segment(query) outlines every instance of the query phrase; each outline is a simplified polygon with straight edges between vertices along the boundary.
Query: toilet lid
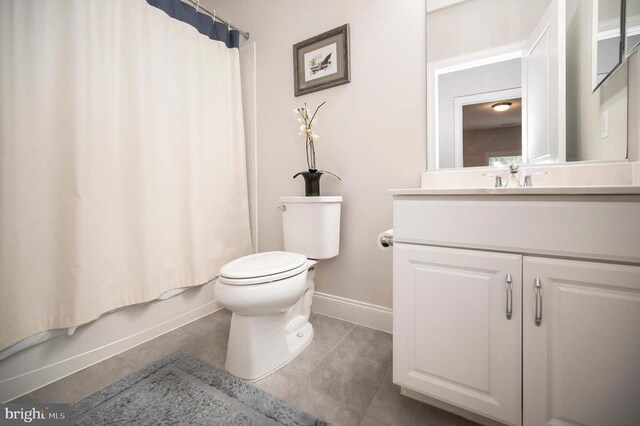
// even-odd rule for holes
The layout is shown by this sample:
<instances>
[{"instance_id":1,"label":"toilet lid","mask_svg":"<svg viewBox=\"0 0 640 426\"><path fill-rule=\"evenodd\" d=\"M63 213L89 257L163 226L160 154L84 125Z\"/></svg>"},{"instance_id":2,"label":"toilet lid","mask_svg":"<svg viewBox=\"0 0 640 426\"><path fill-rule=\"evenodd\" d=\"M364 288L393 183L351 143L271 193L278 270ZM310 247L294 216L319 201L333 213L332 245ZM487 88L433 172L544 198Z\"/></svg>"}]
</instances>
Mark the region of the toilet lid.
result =
<instances>
[{"instance_id":1,"label":"toilet lid","mask_svg":"<svg viewBox=\"0 0 640 426\"><path fill-rule=\"evenodd\" d=\"M223 266L220 271L220 277L226 280L244 280L252 278L265 278L258 281L270 282L273 275L278 275L279 280L298 273L299 269L306 266L307 260L306 256L301 254L281 251L274 251L251 255L239 258L232 261ZM251 280L254 284L256 280Z\"/></svg>"}]
</instances>

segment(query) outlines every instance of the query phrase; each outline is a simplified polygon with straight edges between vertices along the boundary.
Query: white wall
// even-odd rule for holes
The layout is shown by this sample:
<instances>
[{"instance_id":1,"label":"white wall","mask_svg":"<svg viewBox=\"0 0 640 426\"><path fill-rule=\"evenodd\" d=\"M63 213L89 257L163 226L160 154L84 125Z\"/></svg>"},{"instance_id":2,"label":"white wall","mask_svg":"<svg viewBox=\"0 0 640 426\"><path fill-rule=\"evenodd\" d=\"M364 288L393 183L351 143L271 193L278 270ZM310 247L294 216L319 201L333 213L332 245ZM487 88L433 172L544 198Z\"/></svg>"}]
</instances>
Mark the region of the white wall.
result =
<instances>
[{"instance_id":1,"label":"white wall","mask_svg":"<svg viewBox=\"0 0 640 426\"><path fill-rule=\"evenodd\" d=\"M377 233L392 225L391 197L385 191L391 187L418 187L421 170L426 170L426 102L425 1L405 0L391 2L383 0L315 0L307 1L281 0L274 2L251 0L203 0L202 4L218 12L251 33L251 38L257 45L257 98L259 251L282 250L282 229L278 201L281 195L304 195L303 180L292 180L293 174L306 168L304 143L291 112L305 101L312 107L327 101L319 115L317 153L318 166L342 176L342 183L325 175L321 182L321 192L327 195L338 194L344 197L340 256L319 264L316 281L317 291L384 306L392 305L392 254L378 251L375 244ZM351 83L296 98L293 93L292 44L346 23L351 25Z\"/></svg>"},{"instance_id":2,"label":"white wall","mask_svg":"<svg viewBox=\"0 0 640 426\"><path fill-rule=\"evenodd\" d=\"M514 43L527 39L551 0L474 0L460 3L450 7L434 11L427 15L427 30L428 62L434 61Z\"/></svg>"},{"instance_id":3,"label":"white wall","mask_svg":"<svg viewBox=\"0 0 640 426\"><path fill-rule=\"evenodd\" d=\"M594 93L592 93L591 30L592 2L588 0L567 0L567 160L618 160L627 158L627 89L628 69L626 64L621 68ZM608 110L609 122L607 138L601 138L600 126L601 122L600 114Z\"/></svg>"}]
</instances>

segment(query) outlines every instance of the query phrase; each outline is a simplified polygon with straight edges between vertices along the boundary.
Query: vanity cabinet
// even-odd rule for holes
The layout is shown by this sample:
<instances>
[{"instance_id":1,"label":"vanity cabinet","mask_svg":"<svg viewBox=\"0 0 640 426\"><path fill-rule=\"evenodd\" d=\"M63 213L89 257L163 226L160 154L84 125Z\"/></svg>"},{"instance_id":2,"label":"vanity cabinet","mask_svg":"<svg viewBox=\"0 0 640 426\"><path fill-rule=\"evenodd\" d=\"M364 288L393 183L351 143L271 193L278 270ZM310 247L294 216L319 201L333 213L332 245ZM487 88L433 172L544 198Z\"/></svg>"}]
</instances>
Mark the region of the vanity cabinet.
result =
<instances>
[{"instance_id":1,"label":"vanity cabinet","mask_svg":"<svg viewBox=\"0 0 640 426\"><path fill-rule=\"evenodd\" d=\"M640 425L640 206L640 197L506 197L396 197L394 204L394 380L412 397L417 393L456 411L478 414L489 424L493 422L527 426L575 424L590 425Z\"/></svg>"}]
</instances>

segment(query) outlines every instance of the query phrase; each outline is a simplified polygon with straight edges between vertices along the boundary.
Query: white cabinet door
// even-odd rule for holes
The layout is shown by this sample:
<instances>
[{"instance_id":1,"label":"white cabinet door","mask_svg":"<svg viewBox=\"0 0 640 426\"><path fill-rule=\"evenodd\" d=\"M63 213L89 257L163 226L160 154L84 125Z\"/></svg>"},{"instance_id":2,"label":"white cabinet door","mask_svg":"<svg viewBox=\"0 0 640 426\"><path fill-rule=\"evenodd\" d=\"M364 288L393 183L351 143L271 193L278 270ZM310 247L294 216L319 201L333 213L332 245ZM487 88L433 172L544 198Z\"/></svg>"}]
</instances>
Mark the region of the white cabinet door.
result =
<instances>
[{"instance_id":1,"label":"white cabinet door","mask_svg":"<svg viewBox=\"0 0 640 426\"><path fill-rule=\"evenodd\" d=\"M640 425L640 267L529 257L525 257L523 264L523 413L524 425ZM536 325L536 302L538 307ZM539 290L534 286L539 281Z\"/></svg>"},{"instance_id":2,"label":"white cabinet door","mask_svg":"<svg viewBox=\"0 0 640 426\"><path fill-rule=\"evenodd\" d=\"M393 375L395 383L412 390L508 424L521 424L521 279L522 257L518 255L431 247L399 243L394 246L394 346ZM507 300L512 311L511 316L507 318ZM511 285L507 284L507 275L511 277Z\"/></svg>"}]
</instances>

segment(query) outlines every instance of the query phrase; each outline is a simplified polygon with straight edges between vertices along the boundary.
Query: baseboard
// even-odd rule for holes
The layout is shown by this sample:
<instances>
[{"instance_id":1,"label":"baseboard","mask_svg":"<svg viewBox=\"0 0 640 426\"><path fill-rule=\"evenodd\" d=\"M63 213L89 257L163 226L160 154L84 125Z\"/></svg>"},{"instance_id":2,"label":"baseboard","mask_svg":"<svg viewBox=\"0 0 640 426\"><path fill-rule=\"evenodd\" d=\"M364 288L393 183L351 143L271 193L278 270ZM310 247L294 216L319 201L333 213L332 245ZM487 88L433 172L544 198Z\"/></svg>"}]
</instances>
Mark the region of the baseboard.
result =
<instances>
[{"instance_id":1,"label":"baseboard","mask_svg":"<svg viewBox=\"0 0 640 426\"><path fill-rule=\"evenodd\" d=\"M312 311L321 314L341 319L367 327L391 333L393 330L392 309L385 307L355 300L329 294L319 292L315 292L313 298Z\"/></svg>"},{"instance_id":2,"label":"baseboard","mask_svg":"<svg viewBox=\"0 0 640 426\"><path fill-rule=\"evenodd\" d=\"M200 306L138 332L116 341L111 342L99 347L62 360L0 381L0 402L6 402L88 367L143 343L221 309L220 305L215 301L210 301Z\"/></svg>"}]
</instances>

